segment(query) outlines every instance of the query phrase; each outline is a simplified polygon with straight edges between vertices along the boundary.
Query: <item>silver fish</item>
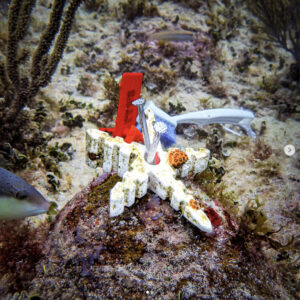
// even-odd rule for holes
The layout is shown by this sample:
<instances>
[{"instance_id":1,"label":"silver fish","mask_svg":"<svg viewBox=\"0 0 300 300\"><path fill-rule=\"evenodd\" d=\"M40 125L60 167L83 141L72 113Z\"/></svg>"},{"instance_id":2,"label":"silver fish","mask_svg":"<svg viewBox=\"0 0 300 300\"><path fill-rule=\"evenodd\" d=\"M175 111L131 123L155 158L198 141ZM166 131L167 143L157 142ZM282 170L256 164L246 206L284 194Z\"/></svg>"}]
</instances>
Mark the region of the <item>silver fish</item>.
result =
<instances>
[{"instance_id":1,"label":"silver fish","mask_svg":"<svg viewBox=\"0 0 300 300\"><path fill-rule=\"evenodd\" d=\"M179 30L181 31L170 30L166 30L168 31L162 31L154 34L149 37L153 40L164 41L182 42L185 41L192 41L194 38L194 33L189 31L185 31Z\"/></svg>"},{"instance_id":2,"label":"silver fish","mask_svg":"<svg viewBox=\"0 0 300 300\"><path fill-rule=\"evenodd\" d=\"M49 207L49 202L32 186L27 183L22 179L14 174L0 167L0 219L6 219L4 220L14 219L18 219L36 215L46 213Z\"/></svg>"}]
</instances>

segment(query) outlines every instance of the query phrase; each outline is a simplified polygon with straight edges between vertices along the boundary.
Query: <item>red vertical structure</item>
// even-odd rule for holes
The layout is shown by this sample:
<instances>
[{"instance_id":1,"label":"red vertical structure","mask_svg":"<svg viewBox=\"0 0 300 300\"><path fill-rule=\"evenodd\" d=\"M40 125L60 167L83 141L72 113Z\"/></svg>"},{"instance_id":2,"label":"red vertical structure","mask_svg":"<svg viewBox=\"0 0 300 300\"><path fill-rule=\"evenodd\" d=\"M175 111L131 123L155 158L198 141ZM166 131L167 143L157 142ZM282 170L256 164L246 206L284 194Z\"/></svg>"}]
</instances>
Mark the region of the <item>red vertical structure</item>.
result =
<instances>
[{"instance_id":1,"label":"red vertical structure","mask_svg":"<svg viewBox=\"0 0 300 300\"><path fill-rule=\"evenodd\" d=\"M124 73L120 85L120 92L118 108L117 115L114 128L100 128L100 130L112 133L113 137L119 136L124 138L125 141L129 143L133 141L139 142L142 141L143 143L143 137L141 132L135 127L138 110L132 103L132 102L140 97L143 75L142 73Z\"/></svg>"}]
</instances>

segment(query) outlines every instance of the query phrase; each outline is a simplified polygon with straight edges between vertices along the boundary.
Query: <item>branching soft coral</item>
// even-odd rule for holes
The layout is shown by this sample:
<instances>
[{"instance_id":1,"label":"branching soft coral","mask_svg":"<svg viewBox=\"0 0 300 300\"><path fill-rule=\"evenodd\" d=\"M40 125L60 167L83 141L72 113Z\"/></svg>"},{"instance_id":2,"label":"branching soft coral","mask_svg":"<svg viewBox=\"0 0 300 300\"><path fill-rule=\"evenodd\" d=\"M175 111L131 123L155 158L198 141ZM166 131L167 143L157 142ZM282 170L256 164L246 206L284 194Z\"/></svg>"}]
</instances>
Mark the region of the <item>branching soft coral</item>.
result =
<instances>
[{"instance_id":1,"label":"branching soft coral","mask_svg":"<svg viewBox=\"0 0 300 300\"><path fill-rule=\"evenodd\" d=\"M26 34L30 23L32 10L36 3L36 0L11 0L9 8L7 26L7 37L5 53L0 56L0 132L1 139L0 144L1 151L5 145L9 144L23 152L25 143L30 146L37 144L26 132L22 132L22 129L30 127L28 121L33 120L23 108L30 105L41 88L49 84L58 64L61 59L71 31L74 18L77 9L83 0L53 0L52 7L47 26L40 36L39 42L32 55L31 60L31 64L27 71L20 68L24 61L20 57L21 50L20 45ZM43 139L40 137L38 143ZM65 10L66 2L68 4Z\"/></svg>"},{"instance_id":2,"label":"branching soft coral","mask_svg":"<svg viewBox=\"0 0 300 300\"><path fill-rule=\"evenodd\" d=\"M247 0L249 9L264 23L265 29L270 37L278 43L287 51L291 53L295 59L300 72L300 5L299 0Z\"/></svg>"}]
</instances>

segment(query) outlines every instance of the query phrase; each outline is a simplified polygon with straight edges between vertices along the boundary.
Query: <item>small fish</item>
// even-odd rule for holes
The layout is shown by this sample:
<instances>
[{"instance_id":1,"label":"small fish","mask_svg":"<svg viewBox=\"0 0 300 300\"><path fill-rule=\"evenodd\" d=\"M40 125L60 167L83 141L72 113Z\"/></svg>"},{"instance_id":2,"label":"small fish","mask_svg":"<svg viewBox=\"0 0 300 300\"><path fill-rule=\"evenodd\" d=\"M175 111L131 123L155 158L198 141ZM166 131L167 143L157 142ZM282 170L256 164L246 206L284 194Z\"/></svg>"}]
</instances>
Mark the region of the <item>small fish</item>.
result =
<instances>
[{"instance_id":1,"label":"small fish","mask_svg":"<svg viewBox=\"0 0 300 300\"><path fill-rule=\"evenodd\" d=\"M8 171L0 167L0 219L8 220L11 219L18 219L36 215L46 213L50 205L48 201L32 186L27 183L19 177Z\"/></svg>"},{"instance_id":2,"label":"small fish","mask_svg":"<svg viewBox=\"0 0 300 300\"><path fill-rule=\"evenodd\" d=\"M178 31L166 30L168 31L164 31L156 33L150 36L150 39L154 40L163 41L184 42L182 41L192 41L194 38L194 33L189 31Z\"/></svg>"}]
</instances>

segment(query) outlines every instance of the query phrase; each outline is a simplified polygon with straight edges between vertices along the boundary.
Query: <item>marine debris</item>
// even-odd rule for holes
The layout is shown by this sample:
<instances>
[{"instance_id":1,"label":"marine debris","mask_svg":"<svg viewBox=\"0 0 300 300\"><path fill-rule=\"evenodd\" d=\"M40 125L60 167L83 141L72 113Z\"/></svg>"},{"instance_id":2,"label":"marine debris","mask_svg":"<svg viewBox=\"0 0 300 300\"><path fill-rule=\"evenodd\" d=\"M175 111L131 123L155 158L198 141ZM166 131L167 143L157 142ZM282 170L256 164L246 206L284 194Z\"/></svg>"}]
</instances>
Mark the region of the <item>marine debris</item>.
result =
<instances>
[{"instance_id":1,"label":"marine debris","mask_svg":"<svg viewBox=\"0 0 300 300\"><path fill-rule=\"evenodd\" d=\"M215 123L222 124L230 124L241 127L247 134L253 138L256 138L256 133L252 130L250 122L254 119L254 115L252 111L249 111L240 109L224 108L216 109L204 110L183 114L172 116L170 116L161 109L155 105L152 101L148 101L145 107L150 108L154 114L156 119L165 122L167 125L168 129L166 133L162 135L162 144L166 147L168 147L176 142L176 135L175 130L178 124L196 124L201 126ZM226 127L223 127L232 133L240 135L233 130Z\"/></svg>"},{"instance_id":2,"label":"marine debris","mask_svg":"<svg viewBox=\"0 0 300 300\"><path fill-rule=\"evenodd\" d=\"M115 185L111 191L110 196L110 216L113 217L123 214L125 205L129 207L133 205L136 197L141 198L146 194L149 188L162 199L170 198L171 206L176 210L181 209L183 215L193 224L203 231L211 233L213 229L210 220L199 206L195 205L196 201L191 193L177 177L185 178L189 173L196 174L205 170L207 166L209 157L209 150L202 148L195 150L189 148L185 149L186 156L188 156L188 160L178 168L173 167L169 162L168 158L171 153L179 149L170 149L164 152L159 144L156 152L159 158L159 164L150 164L145 160L146 150L146 146L133 142L129 144L119 137L112 137L106 133L95 129L88 129L86 133L86 145L87 163L92 167L101 166L105 172L110 172L115 171L123 180ZM151 124L155 122L154 116L150 109L146 113L148 117L147 121L150 139L152 139L154 135Z\"/></svg>"},{"instance_id":3,"label":"marine debris","mask_svg":"<svg viewBox=\"0 0 300 300\"><path fill-rule=\"evenodd\" d=\"M154 112L148 107L145 114L144 107L145 99L139 98L142 83L143 73L124 73L122 78L117 117L114 128L88 129L86 133L86 160L88 165L92 167L101 167L106 172L116 172L123 179L112 188L110 194L110 216L114 217L123 213L125 206L133 206L136 197L140 198L146 195L149 188L162 199L170 198L171 206L176 210L181 210L183 215L193 224L203 231L210 233L214 230L209 219L197 203L190 191L188 191L182 182L175 177L185 178L188 174L196 174L206 170L210 154L208 149L200 148L196 150L189 148L185 149L185 153L180 156L174 155L172 154L180 149L171 149L164 151L160 143L161 135L167 132L167 125L163 122L155 122ZM142 134L135 126L138 112ZM144 145L139 143L144 141ZM112 136L107 133L112 133Z\"/></svg>"}]
</instances>

